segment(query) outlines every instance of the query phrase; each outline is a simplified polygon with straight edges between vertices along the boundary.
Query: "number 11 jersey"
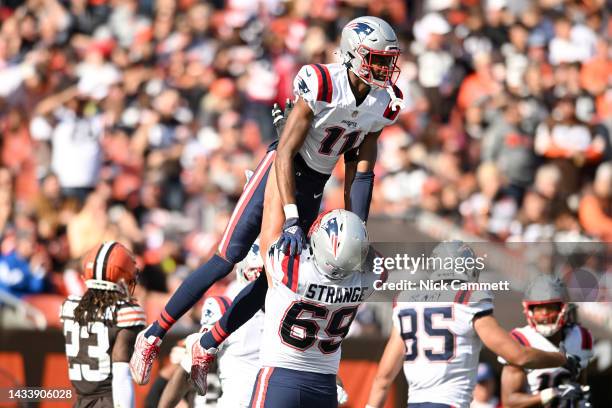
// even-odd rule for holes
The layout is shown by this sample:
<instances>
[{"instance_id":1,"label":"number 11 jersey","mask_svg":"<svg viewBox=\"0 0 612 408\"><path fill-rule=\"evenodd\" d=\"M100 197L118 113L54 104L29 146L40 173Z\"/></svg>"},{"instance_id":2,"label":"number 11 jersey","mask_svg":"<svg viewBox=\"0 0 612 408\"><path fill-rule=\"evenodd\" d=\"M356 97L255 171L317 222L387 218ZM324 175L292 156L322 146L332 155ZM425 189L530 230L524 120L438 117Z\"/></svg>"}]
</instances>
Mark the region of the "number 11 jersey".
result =
<instances>
[{"instance_id":1,"label":"number 11 jersey","mask_svg":"<svg viewBox=\"0 0 612 408\"><path fill-rule=\"evenodd\" d=\"M335 281L329 279L317 269L309 247L303 250L300 256L289 257L273 245L266 258L266 273L271 274L273 285L267 292L265 304L265 323L260 358L263 367L276 367L323 374L337 374L341 354L341 342L348 333L360 304L372 294L374 281L380 277L369 271L355 272L343 280ZM364 262L365 266L373 262Z\"/></svg>"},{"instance_id":2,"label":"number 11 jersey","mask_svg":"<svg viewBox=\"0 0 612 408\"><path fill-rule=\"evenodd\" d=\"M482 343L473 326L473 321L476 316L491 314L493 310L492 296L489 292L453 291L417 293L408 297L410 301L397 303L393 310L393 323L405 342L406 352L404 359L404 373L409 386L409 404L428 402L451 405L461 408L469 407L476 379L477 367Z\"/></svg>"},{"instance_id":3,"label":"number 11 jersey","mask_svg":"<svg viewBox=\"0 0 612 408\"><path fill-rule=\"evenodd\" d=\"M391 97L385 89L373 86L363 102L357 106L355 98L350 85L347 68L340 63L333 64L315 64L303 66L295 77L293 85L295 95L301 97L308 105L314 114L308 134L299 152L310 168L324 174L331 174L340 156L347 151L358 147L362 142L366 134L378 131L394 123L399 113L399 108L394 111L390 108ZM393 85L395 95L401 99L402 94L398 87Z\"/></svg>"}]
</instances>

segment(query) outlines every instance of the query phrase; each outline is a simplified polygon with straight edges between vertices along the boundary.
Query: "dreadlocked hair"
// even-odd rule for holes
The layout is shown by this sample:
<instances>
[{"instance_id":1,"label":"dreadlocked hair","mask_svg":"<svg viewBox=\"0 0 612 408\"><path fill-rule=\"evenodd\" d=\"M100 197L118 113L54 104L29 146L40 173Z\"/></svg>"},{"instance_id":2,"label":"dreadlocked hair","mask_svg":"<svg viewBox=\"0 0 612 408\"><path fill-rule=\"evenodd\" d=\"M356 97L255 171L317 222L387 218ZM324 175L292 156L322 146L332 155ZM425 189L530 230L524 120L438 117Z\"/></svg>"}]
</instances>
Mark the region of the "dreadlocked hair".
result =
<instances>
[{"instance_id":1,"label":"dreadlocked hair","mask_svg":"<svg viewBox=\"0 0 612 408\"><path fill-rule=\"evenodd\" d=\"M115 291L102 290L98 289L88 289L83 296L74 311L75 320L80 326L84 326L94 321L100 321L106 326L110 326L116 324L116 313L117 309L116 305L121 301L127 300L125 296L119 292Z\"/></svg>"}]
</instances>

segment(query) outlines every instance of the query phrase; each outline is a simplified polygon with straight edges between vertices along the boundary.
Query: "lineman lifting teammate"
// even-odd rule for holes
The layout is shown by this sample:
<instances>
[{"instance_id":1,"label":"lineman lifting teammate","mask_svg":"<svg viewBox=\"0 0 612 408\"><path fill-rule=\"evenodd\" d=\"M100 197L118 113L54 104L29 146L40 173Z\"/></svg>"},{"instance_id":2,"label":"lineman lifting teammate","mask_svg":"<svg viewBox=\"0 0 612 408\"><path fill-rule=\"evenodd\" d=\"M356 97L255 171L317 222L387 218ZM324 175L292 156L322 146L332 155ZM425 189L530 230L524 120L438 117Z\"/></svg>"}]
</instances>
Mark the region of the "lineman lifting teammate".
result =
<instances>
[{"instance_id":1,"label":"lineman lifting teammate","mask_svg":"<svg viewBox=\"0 0 612 408\"><path fill-rule=\"evenodd\" d=\"M294 257L285 253L280 247L280 241L273 243L282 231L267 231L261 236L262 247L270 288L267 293L265 303L265 323L260 357L262 367L259 372L249 406L260 408L330 408L338 406L336 380L341 354L341 344L355 318L358 306L372 294L374 281L382 277L370 271L374 252L370 249L365 224L356 214L345 210L339 209L322 214L309 231L309 243L301 254Z\"/></svg>"},{"instance_id":2,"label":"lineman lifting teammate","mask_svg":"<svg viewBox=\"0 0 612 408\"><path fill-rule=\"evenodd\" d=\"M548 275L538 275L528 286L523 301L524 311L528 325L512 330L511 335L524 346L529 346L548 351L558 351L562 342L566 352L581 357L581 365L584 370L593 355L593 341L589 331L575 322L569 321L566 287L559 278ZM512 408L523 407L557 407L576 406L573 402L586 402L587 396L580 385L576 383L570 372L562 367L553 368L525 369L510 365L505 365L502 372L501 394L504 407ZM586 383L586 371L582 372L581 382Z\"/></svg>"},{"instance_id":3,"label":"lineman lifting teammate","mask_svg":"<svg viewBox=\"0 0 612 408\"><path fill-rule=\"evenodd\" d=\"M294 255L300 253L305 243L304 231L308 231L318 214L325 184L340 156L345 156L345 206L367 221L374 179L373 170L377 153L377 138L384 127L393 124L402 106L402 94L394 84L399 73L397 62L400 53L398 40L392 28L385 21L375 17L360 17L347 24L342 31L341 42L342 64L315 64L302 67L294 81L294 92L298 98L284 128L278 144L273 143L240 197L215 255L188 277L174 294L157 320L138 336L130 365L135 382L141 384L148 383L153 360L157 357L162 337L175 321L194 305L214 282L227 275L238 261L244 258L260 231L282 230L280 241L282 249ZM266 278L262 277L246 288L236 297L229 311L200 342L202 350L195 357L210 349L212 355L220 343L263 305L267 288ZM195 370L205 375L206 368L205 359L201 362L202 370Z\"/></svg>"},{"instance_id":4,"label":"lineman lifting teammate","mask_svg":"<svg viewBox=\"0 0 612 408\"><path fill-rule=\"evenodd\" d=\"M134 406L134 393L128 363L137 334L145 325L145 314L143 309L132 300L131 296L136 283L137 269L134 257L130 251L118 242L110 241L100 245L85 256L82 269L87 289L82 298L71 296L62 305L60 315L66 342L66 352L69 368L69 377L78 395L75 407L116 408L128 408Z\"/></svg>"},{"instance_id":5,"label":"lineman lifting teammate","mask_svg":"<svg viewBox=\"0 0 612 408\"><path fill-rule=\"evenodd\" d=\"M482 344L514 366L532 369L564 366L573 374L579 371L579 356L564 354L556 350L543 351L518 342L499 325L493 314L492 293L480 291L441 291L410 294L409 302L399 302L393 309L393 329L381 360L369 398L368 407L382 408L391 384L402 367L409 386L408 408L466 408L470 406ZM458 240L440 243L434 250L432 256L442 259L451 258L464 258L462 265L474 265L475 254L469 246ZM442 269L432 272L431 280L438 281L460 280L477 283L480 272L476 267L463 273L458 273L450 269Z\"/></svg>"}]
</instances>

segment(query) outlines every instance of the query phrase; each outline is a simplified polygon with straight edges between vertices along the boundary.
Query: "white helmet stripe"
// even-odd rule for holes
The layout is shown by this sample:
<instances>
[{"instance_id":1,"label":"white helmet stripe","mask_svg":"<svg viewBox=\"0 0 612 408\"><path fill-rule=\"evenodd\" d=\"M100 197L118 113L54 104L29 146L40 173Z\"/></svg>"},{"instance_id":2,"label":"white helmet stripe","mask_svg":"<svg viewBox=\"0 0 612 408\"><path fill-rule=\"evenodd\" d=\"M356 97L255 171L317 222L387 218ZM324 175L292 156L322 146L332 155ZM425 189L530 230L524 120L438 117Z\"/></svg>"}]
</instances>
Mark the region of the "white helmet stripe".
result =
<instances>
[{"instance_id":1,"label":"white helmet stripe","mask_svg":"<svg viewBox=\"0 0 612 408\"><path fill-rule=\"evenodd\" d=\"M93 267L94 269L95 276L97 280L106 280L105 277L104 271L106 264L107 260L107 256L110 255L111 249L115 244L115 241L110 241L105 243L104 243L96 256Z\"/></svg>"}]
</instances>

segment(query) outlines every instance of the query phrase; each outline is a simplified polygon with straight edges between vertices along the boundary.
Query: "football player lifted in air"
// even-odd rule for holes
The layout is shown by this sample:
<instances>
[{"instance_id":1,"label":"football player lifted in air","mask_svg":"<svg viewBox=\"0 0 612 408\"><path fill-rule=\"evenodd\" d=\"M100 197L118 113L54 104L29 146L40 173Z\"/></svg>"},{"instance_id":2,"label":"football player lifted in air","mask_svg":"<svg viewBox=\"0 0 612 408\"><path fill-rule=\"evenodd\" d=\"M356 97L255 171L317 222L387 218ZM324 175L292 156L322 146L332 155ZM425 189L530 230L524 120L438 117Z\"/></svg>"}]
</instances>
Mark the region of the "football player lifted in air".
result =
<instances>
[{"instance_id":1,"label":"football player lifted in air","mask_svg":"<svg viewBox=\"0 0 612 408\"><path fill-rule=\"evenodd\" d=\"M66 343L66 351L69 367L69 377L78 395L75 407L116 408L128 408L134 406L134 391L128 364L137 334L145 325L145 312L131 297L136 281L138 270L133 254L122 244L114 241L110 241L102 244L84 256L82 270L87 290L82 297L69 297L62 305L60 314Z\"/></svg>"},{"instance_id":2,"label":"football player lifted in air","mask_svg":"<svg viewBox=\"0 0 612 408\"><path fill-rule=\"evenodd\" d=\"M373 170L377 154L377 139L384 127L394 123L403 104L401 92L394 84L399 74L397 63L400 53L399 42L391 26L382 19L367 16L352 20L342 30L340 49L342 62L331 64L313 64L302 67L294 80L294 90L297 100L285 124L279 141L272 144L241 195L215 255L190 275L173 295L156 321L138 336L130 366L135 381L140 384L148 383L153 362L157 356L162 338L173 323L196 303L213 283L227 275L246 254L261 230L282 231L280 244L283 250L293 255L299 254L306 243L304 231L308 231L318 214L325 184L342 154L345 159L345 207L356 213L363 220L367 220L374 181ZM194 354L200 366L195 375L206 375L207 367L220 343L258 310L263 304L267 287L267 278L261 277L242 291L214 330L200 340L201 349Z\"/></svg>"},{"instance_id":3,"label":"football player lifted in air","mask_svg":"<svg viewBox=\"0 0 612 408\"><path fill-rule=\"evenodd\" d=\"M475 384L480 351L483 343L487 348L513 365L526 368L565 367L574 374L579 371L579 357L554 350L544 351L519 343L500 326L493 314L493 301L491 293L484 291L447 291L409 294L409 301L396 303L393 310L393 329L381 360L369 397L368 407L382 408L392 382L402 367L409 386L408 408L469 408ZM439 259L463 258L461 265L475 265L475 255L471 247L460 241L440 242L431 255ZM448 269L437 269L431 273L430 279L434 281L447 281L458 280L477 283L480 271L477 267L461 273Z\"/></svg>"},{"instance_id":4,"label":"football player lifted in air","mask_svg":"<svg viewBox=\"0 0 612 408\"><path fill-rule=\"evenodd\" d=\"M565 285L559 278L548 275L539 275L529 283L524 295L523 306L528 325L512 330L511 335L524 346L528 346L548 351L559 351L563 346L566 352L579 356L583 370L593 356L593 343L591 334L587 329L574 322L569 321L568 315L569 309ZM505 365L502 372L501 391L503 405L509 408L550 406L559 407L579 406L571 403L586 400L586 394L569 371L561 367L553 368L525 369L511 365ZM587 371L582 371L581 382L585 383Z\"/></svg>"}]
</instances>

